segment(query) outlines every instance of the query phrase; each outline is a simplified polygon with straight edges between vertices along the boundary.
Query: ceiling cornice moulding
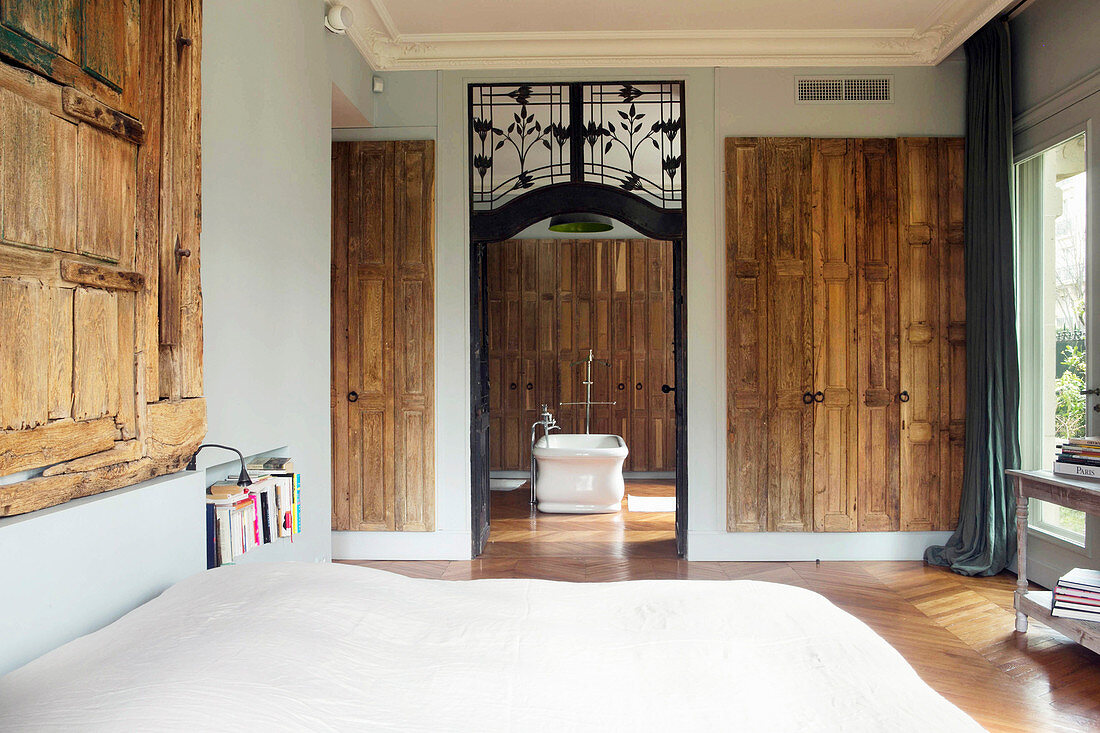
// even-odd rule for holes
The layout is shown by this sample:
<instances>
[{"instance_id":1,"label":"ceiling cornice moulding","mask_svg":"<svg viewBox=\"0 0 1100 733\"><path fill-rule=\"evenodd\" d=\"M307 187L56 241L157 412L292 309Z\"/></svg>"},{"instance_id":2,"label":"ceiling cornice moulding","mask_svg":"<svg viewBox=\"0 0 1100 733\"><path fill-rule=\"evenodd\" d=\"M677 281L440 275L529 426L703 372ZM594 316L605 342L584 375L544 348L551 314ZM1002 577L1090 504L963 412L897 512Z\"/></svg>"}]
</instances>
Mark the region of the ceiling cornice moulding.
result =
<instances>
[{"instance_id":1,"label":"ceiling cornice moulding","mask_svg":"<svg viewBox=\"0 0 1100 733\"><path fill-rule=\"evenodd\" d=\"M371 66L379 71L449 69L641 67L915 66L939 64L979 28L1011 4L1014 0L943 0L920 28L784 30L620 31L477 33L404 34L397 28L383 0L367 0L356 7L356 22L348 34Z\"/></svg>"}]
</instances>

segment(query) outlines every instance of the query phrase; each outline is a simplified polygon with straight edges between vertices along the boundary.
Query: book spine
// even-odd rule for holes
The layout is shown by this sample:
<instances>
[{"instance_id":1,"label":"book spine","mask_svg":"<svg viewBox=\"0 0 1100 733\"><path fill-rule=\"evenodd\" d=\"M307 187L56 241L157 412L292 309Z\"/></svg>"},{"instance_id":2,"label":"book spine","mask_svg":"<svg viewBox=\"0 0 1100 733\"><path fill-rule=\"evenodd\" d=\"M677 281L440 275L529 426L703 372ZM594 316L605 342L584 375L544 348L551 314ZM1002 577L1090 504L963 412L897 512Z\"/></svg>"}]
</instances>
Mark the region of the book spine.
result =
<instances>
[{"instance_id":1,"label":"book spine","mask_svg":"<svg viewBox=\"0 0 1100 733\"><path fill-rule=\"evenodd\" d=\"M295 534L301 534L301 499L300 474L294 473L292 479L294 486L295 527Z\"/></svg>"},{"instance_id":2,"label":"book spine","mask_svg":"<svg viewBox=\"0 0 1100 733\"><path fill-rule=\"evenodd\" d=\"M1059 455L1056 460L1060 462L1098 467L1100 467L1100 459L1089 458L1076 455Z\"/></svg>"},{"instance_id":3,"label":"book spine","mask_svg":"<svg viewBox=\"0 0 1100 733\"><path fill-rule=\"evenodd\" d=\"M1052 469L1055 474L1097 479L1100 478L1100 467L1080 464L1068 461L1056 460Z\"/></svg>"}]
</instances>

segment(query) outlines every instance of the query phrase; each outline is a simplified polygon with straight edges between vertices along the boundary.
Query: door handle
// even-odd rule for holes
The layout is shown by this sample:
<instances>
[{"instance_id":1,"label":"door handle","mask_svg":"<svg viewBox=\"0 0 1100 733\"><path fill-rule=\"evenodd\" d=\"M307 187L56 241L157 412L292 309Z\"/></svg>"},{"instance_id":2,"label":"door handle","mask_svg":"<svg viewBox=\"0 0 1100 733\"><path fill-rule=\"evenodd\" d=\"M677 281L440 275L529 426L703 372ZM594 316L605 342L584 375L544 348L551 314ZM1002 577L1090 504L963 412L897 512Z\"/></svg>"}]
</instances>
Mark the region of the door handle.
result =
<instances>
[{"instance_id":1,"label":"door handle","mask_svg":"<svg viewBox=\"0 0 1100 733\"><path fill-rule=\"evenodd\" d=\"M347 396L347 400L350 402L356 402L359 397L357 391L350 391Z\"/></svg>"},{"instance_id":2,"label":"door handle","mask_svg":"<svg viewBox=\"0 0 1100 733\"><path fill-rule=\"evenodd\" d=\"M528 391L533 390L533 383L529 382L526 384L526 388Z\"/></svg>"},{"instance_id":3,"label":"door handle","mask_svg":"<svg viewBox=\"0 0 1100 733\"><path fill-rule=\"evenodd\" d=\"M904 403L910 401L910 396L908 392L903 390L903 391L899 393L898 398L899 401Z\"/></svg>"},{"instance_id":4,"label":"door handle","mask_svg":"<svg viewBox=\"0 0 1100 733\"><path fill-rule=\"evenodd\" d=\"M814 403L814 394L808 391L802 395L802 399L804 404L808 405Z\"/></svg>"},{"instance_id":5,"label":"door handle","mask_svg":"<svg viewBox=\"0 0 1100 733\"><path fill-rule=\"evenodd\" d=\"M663 384L660 390L664 393L667 394L675 390L676 388L671 386L667 384Z\"/></svg>"},{"instance_id":6,"label":"door handle","mask_svg":"<svg viewBox=\"0 0 1100 733\"><path fill-rule=\"evenodd\" d=\"M822 391L818 391L814 393L813 398L815 402L820 403L825 400L825 396Z\"/></svg>"},{"instance_id":7,"label":"door handle","mask_svg":"<svg viewBox=\"0 0 1100 733\"><path fill-rule=\"evenodd\" d=\"M1086 389L1080 390L1080 394L1084 396L1085 395L1095 395L1100 396L1100 387L1096 387L1098 388Z\"/></svg>"}]
</instances>

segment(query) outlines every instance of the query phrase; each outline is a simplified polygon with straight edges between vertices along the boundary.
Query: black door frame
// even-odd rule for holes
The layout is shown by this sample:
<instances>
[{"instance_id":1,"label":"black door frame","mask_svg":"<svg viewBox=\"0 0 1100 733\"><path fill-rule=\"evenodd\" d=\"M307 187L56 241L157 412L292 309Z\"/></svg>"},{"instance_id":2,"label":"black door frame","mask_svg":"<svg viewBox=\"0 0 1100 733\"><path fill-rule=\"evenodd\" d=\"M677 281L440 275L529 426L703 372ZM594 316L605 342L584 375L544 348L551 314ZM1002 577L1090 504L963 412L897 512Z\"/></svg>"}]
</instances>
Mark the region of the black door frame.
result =
<instances>
[{"instance_id":1,"label":"black door frame","mask_svg":"<svg viewBox=\"0 0 1100 733\"><path fill-rule=\"evenodd\" d=\"M489 460L489 394L488 375L486 249L489 243L507 240L533 224L561 214L590 213L611 217L652 239L671 241L673 248L673 285L676 470L676 545L678 557L686 557L688 524L687 353L686 273L687 269L687 154L686 135L681 137L682 160L679 171L681 190L680 209L664 209L623 188L583 181L583 131L578 127L571 131L571 181L543 186L527 192L492 210L476 210L470 199L471 413L471 497L472 557L479 557L488 538L490 517ZM571 93L571 116L580 122L580 93ZM468 155L473 156L474 129L470 127ZM471 157L469 171L470 193L473 189L474 162ZM686 116L681 107L680 132L686 131ZM686 104L683 82L679 81L681 105ZM473 84L469 87L469 105L473 107Z\"/></svg>"}]
</instances>

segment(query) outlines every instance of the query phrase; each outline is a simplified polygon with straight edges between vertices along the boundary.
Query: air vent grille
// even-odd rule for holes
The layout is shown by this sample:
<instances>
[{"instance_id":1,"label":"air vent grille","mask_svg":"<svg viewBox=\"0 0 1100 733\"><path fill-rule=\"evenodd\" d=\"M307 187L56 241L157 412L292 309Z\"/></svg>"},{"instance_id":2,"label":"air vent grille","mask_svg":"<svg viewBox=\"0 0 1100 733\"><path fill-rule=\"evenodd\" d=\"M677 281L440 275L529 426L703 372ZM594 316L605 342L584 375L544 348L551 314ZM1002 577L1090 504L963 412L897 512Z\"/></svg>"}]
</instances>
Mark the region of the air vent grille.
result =
<instances>
[{"instance_id":1,"label":"air vent grille","mask_svg":"<svg viewBox=\"0 0 1100 733\"><path fill-rule=\"evenodd\" d=\"M795 79L796 102L803 103L883 103L892 101L892 77L799 77Z\"/></svg>"}]
</instances>

